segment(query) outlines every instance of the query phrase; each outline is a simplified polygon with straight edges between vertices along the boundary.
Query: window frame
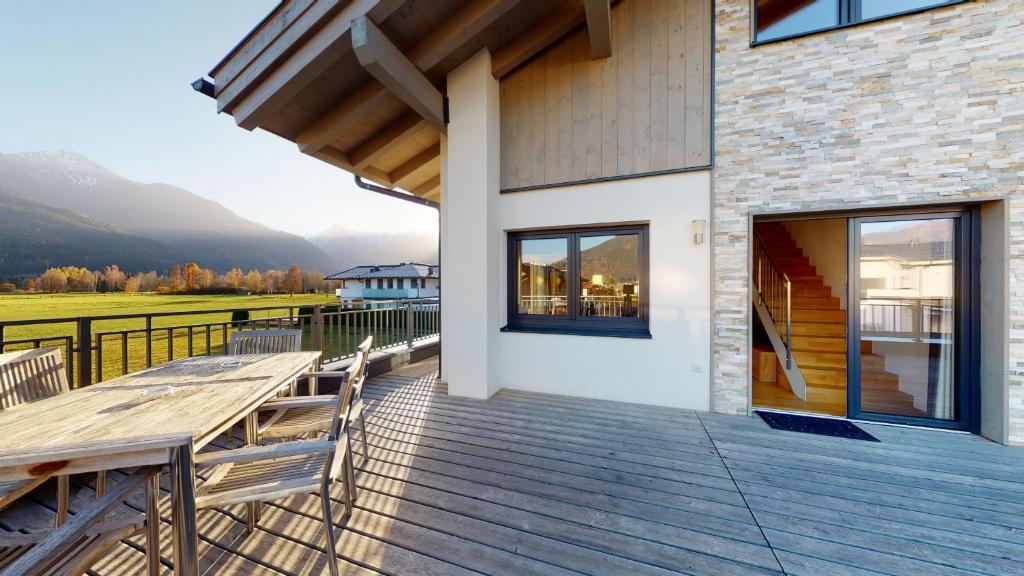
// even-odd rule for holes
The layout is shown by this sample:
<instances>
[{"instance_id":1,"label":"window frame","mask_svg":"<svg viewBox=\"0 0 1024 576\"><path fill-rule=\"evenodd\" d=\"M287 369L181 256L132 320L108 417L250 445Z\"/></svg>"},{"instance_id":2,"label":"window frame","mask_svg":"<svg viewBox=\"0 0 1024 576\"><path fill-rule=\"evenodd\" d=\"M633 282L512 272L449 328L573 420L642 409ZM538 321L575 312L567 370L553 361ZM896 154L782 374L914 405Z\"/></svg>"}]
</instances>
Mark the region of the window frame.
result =
<instances>
[{"instance_id":1,"label":"window frame","mask_svg":"<svg viewBox=\"0 0 1024 576\"><path fill-rule=\"evenodd\" d=\"M507 324L501 330L505 332L523 332L637 338L651 338L649 327L649 303L650 293L649 270L649 225L645 223L554 228L509 232L507 236ZM638 312L637 317L606 317L584 316L580 314L580 239L589 236L636 234L638 238L639 277L641 288L637 304ZM567 263L566 314L558 316L519 314L518 307L520 241L525 240L567 238Z\"/></svg>"},{"instance_id":2,"label":"window frame","mask_svg":"<svg viewBox=\"0 0 1024 576\"><path fill-rule=\"evenodd\" d=\"M972 0L947 0L938 4L910 9L866 19L860 17L862 10L862 0L837 0L839 13L838 24L796 33L785 36L763 40L758 40L757 13L757 0L750 0L751 47L780 42L826 32L880 21L892 18L898 18L922 12L965 3Z\"/></svg>"}]
</instances>

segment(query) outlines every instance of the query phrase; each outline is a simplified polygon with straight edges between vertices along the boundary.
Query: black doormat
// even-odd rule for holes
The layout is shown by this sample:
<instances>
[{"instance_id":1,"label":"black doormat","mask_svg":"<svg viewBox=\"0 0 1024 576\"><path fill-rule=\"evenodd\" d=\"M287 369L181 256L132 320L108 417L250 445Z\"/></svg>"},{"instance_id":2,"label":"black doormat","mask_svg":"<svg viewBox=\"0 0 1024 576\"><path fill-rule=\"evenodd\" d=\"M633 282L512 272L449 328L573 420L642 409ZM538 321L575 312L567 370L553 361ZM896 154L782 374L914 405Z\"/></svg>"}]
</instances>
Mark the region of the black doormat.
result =
<instances>
[{"instance_id":1,"label":"black doormat","mask_svg":"<svg viewBox=\"0 0 1024 576\"><path fill-rule=\"evenodd\" d=\"M756 410L756 412L771 428L790 431L837 437L879 442L879 440L851 422L844 420Z\"/></svg>"}]
</instances>

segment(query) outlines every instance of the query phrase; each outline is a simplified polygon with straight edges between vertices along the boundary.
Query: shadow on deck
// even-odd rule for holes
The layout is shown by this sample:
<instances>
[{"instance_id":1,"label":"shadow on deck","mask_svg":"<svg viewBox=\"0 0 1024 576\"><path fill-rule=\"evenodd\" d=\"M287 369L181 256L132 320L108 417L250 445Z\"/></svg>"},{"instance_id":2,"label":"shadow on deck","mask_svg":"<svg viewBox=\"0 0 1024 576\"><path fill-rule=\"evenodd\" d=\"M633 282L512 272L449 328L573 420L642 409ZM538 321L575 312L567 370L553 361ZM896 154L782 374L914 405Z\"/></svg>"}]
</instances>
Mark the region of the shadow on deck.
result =
<instances>
[{"instance_id":1,"label":"shadow on deck","mask_svg":"<svg viewBox=\"0 0 1024 576\"><path fill-rule=\"evenodd\" d=\"M881 444L774 431L757 419L503 390L487 402L449 397L434 378L436 363L424 362L374 378L365 388L371 457L358 476L359 500L337 546L343 573L410 575L509 574L521 575L598 574L624 575L709 574L1024 574L1024 450L1003 447L973 436L881 426L865 426ZM240 509L199 512L200 550L204 574L326 574L318 501L311 495L267 505L258 531L246 538ZM128 541L92 571L103 576L142 573L141 541ZM169 568L170 540L166 496L164 500L164 566ZM342 516L338 491L335 515Z\"/></svg>"}]
</instances>

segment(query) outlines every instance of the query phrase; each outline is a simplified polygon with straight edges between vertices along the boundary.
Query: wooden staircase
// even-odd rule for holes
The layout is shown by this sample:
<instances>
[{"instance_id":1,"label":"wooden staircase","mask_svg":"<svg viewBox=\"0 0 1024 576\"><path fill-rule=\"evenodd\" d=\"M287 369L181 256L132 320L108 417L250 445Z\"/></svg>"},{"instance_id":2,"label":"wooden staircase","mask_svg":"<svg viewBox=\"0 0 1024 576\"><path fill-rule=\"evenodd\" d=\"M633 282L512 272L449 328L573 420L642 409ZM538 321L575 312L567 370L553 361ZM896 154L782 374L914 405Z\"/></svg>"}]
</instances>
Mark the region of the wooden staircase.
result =
<instances>
[{"instance_id":1,"label":"wooden staircase","mask_svg":"<svg viewBox=\"0 0 1024 576\"><path fill-rule=\"evenodd\" d=\"M779 267L788 275L792 283L792 353L806 384L807 393L806 404L808 410L842 415L846 415L847 384L847 356L846 311L842 309L839 298L832 297L832 291L781 223L766 223L755 225L765 247ZM903 414L917 413L913 405L913 397L898 390L899 376L885 371L885 357L872 353L871 342L861 342L862 402L874 411ZM780 384L787 387L783 377Z\"/></svg>"}]
</instances>

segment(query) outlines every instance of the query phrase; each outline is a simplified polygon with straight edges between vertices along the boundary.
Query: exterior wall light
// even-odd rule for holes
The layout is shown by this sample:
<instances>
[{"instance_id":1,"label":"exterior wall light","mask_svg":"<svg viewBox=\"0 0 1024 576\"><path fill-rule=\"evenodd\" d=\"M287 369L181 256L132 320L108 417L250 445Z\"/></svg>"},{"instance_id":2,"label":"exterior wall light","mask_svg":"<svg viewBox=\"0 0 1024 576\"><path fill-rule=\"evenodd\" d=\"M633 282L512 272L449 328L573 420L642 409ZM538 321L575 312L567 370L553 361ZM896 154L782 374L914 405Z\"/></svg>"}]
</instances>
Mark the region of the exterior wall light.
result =
<instances>
[{"instance_id":1,"label":"exterior wall light","mask_svg":"<svg viewBox=\"0 0 1024 576\"><path fill-rule=\"evenodd\" d=\"M696 245L701 245L704 241L706 220L702 219L696 219L691 222L691 226L693 234L693 243Z\"/></svg>"}]
</instances>

